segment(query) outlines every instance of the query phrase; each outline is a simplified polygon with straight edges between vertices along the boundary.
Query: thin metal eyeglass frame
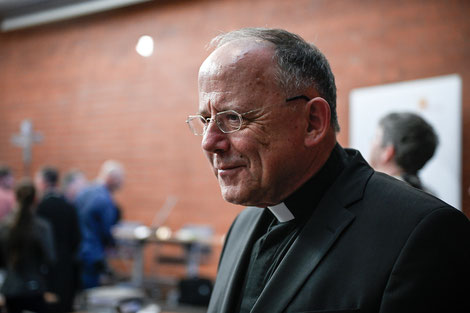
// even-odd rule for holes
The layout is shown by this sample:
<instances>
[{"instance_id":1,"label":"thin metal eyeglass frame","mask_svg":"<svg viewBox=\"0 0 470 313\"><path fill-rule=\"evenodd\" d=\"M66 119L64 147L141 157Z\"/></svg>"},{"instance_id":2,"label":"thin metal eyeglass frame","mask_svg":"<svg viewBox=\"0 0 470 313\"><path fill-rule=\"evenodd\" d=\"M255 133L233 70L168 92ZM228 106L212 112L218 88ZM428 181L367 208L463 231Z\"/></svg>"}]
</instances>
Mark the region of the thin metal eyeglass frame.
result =
<instances>
[{"instance_id":1,"label":"thin metal eyeglass frame","mask_svg":"<svg viewBox=\"0 0 470 313\"><path fill-rule=\"evenodd\" d=\"M218 128L222 132L227 134L235 132L241 129L244 121L243 116L260 110L264 108L257 108L243 113L239 113L233 110L230 110L219 112L213 117L206 118L201 115L192 115L188 116L186 122L188 126L194 135L200 136L204 135L209 124L213 121L215 121ZM237 129L226 131L221 128L220 124L216 121L216 116L223 114L229 113L229 112L233 113L239 117L240 123L239 127ZM205 121L203 133L201 134L197 133L194 128L189 125L190 121L197 118ZM300 99L306 100L307 102L311 100L310 98L304 95L299 95L285 99L285 103L286 102L294 101Z\"/></svg>"}]
</instances>

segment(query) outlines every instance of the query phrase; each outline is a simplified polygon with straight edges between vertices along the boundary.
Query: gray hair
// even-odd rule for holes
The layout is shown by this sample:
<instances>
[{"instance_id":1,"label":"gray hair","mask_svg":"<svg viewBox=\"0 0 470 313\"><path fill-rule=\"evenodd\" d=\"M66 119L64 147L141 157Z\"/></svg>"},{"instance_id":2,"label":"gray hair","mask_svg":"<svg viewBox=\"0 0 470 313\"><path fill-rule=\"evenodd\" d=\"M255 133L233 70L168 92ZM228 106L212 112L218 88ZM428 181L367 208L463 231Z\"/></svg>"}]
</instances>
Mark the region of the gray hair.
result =
<instances>
[{"instance_id":1,"label":"gray hair","mask_svg":"<svg viewBox=\"0 0 470 313\"><path fill-rule=\"evenodd\" d=\"M124 175L124 169L121 163L117 161L113 160L107 160L102 164L99 175L99 179L106 180L106 178L111 176L114 177L120 177Z\"/></svg>"},{"instance_id":2,"label":"gray hair","mask_svg":"<svg viewBox=\"0 0 470 313\"><path fill-rule=\"evenodd\" d=\"M420 170L433 155L438 145L438 138L432 126L417 114L405 112L403 113L391 113L383 117L379 122L379 124L383 131L382 146L392 144L395 150L395 161L406 173L415 174Z\"/></svg>"},{"instance_id":3,"label":"gray hair","mask_svg":"<svg viewBox=\"0 0 470 313\"><path fill-rule=\"evenodd\" d=\"M317 90L321 97L327 101L330 107L331 115L331 123L337 133L340 129L337 117L336 106L336 90L335 79L328 62L326 58L316 46L306 41L297 35L281 29L255 28L244 28L216 36L211 42L209 46L217 48L229 42L241 39L252 38L272 43L275 47L274 57L278 66L277 75L276 79L281 88L283 88L287 94L294 92L299 92L312 86Z\"/></svg>"},{"instance_id":4,"label":"gray hair","mask_svg":"<svg viewBox=\"0 0 470 313\"><path fill-rule=\"evenodd\" d=\"M75 183L77 180L81 179L86 180L85 176L83 172L77 169L72 169L65 173L62 180L62 189L65 190L71 185Z\"/></svg>"}]
</instances>

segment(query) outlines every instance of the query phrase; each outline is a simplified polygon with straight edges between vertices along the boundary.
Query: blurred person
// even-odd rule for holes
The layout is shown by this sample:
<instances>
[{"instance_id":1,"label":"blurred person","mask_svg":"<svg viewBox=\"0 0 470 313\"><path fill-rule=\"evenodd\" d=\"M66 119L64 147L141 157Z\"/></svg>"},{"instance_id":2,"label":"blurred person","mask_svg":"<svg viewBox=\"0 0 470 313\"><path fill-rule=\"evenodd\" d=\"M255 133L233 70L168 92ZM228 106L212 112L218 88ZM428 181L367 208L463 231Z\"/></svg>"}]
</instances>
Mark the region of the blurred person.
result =
<instances>
[{"instance_id":1,"label":"blurred person","mask_svg":"<svg viewBox=\"0 0 470 313\"><path fill-rule=\"evenodd\" d=\"M78 256L78 252L81 236L77 213L75 207L67 201L61 193L58 187L59 177L59 172L55 167L45 166L38 171L35 177L35 183L40 199L37 209L37 215L48 221L52 228L57 259L56 263L52 266L47 277L49 286L51 291L56 294L58 298L56 303L51 303L48 307L48 313L61 313L73 311L73 306L75 295L79 288L80 277L79 273Z\"/></svg>"},{"instance_id":2,"label":"blurred person","mask_svg":"<svg viewBox=\"0 0 470 313\"><path fill-rule=\"evenodd\" d=\"M62 192L65 197L69 202L74 203L77 195L79 194L82 189L86 187L88 183L86 177L82 171L74 169L65 173L62 180Z\"/></svg>"},{"instance_id":3,"label":"blurred person","mask_svg":"<svg viewBox=\"0 0 470 313\"><path fill-rule=\"evenodd\" d=\"M4 295L8 313L19 313L27 310L39 313L48 313L45 298L49 290L46 277L50 267L55 261L55 251L51 228L48 222L34 214L36 192L33 182L29 180L23 180L17 186L15 192L18 206L14 216L3 224L0 229L1 264L6 267L6 277L0 291Z\"/></svg>"},{"instance_id":4,"label":"blurred person","mask_svg":"<svg viewBox=\"0 0 470 313\"><path fill-rule=\"evenodd\" d=\"M461 212L430 195L373 170L356 150L343 148L337 143L336 134L339 130L336 112L336 89L333 75L325 56L315 47L296 35L280 29L249 28L218 35L212 42L215 48L199 69L199 107L197 115L188 116L187 122L193 134L202 136L201 146L218 181L223 198L230 203L247 206L234 221L226 237L209 306L208 313L354 312L374 313L439 312L470 312L470 301L466 293L470 275L470 222Z\"/></svg>"},{"instance_id":5,"label":"blurred person","mask_svg":"<svg viewBox=\"0 0 470 313\"><path fill-rule=\"evenodd\" d=\"M0 166L0 221L2 220L11 213L15 204L15 197L13 189L14 187L14 178L11 170L8 166L2 165L4 166Z\"/></svg>"},{"instance_id":6,"label":"blurred person","mask_svg":"<svg viewBox=\"0 0 470 313\"><path fill-rule=\"evenodd\" d=\"M105 273L107 269L107 265L105 257L105 248L114 244L114 240L111 231L112 226L116 224L118 219L118 210L112 196L115 192L121 188L124 180L124 169L120 163L112 160L107 160L102 166L95 183L83 189L77 196L76 201L82 235L82 241L79 254L82 265L82 283L84 288L92 288L100 285L100 276Z\"/></svg>"},{"instance_id":7,"label":"blurred person","mask_svg":"<svg viewBox=\"0 0 470 313\"><path fill-rule=\"evenodd\" d=\"M371 146L370 159L370 164L374 169L404 181L416 188L430 192L429 189L424 187L419 176L419 172L424 166L433 156L438 145L438 138L432 126L417 114L406 112L401 113L390 113L380 119L374 140Z\"/></svg>"}]
</instances>

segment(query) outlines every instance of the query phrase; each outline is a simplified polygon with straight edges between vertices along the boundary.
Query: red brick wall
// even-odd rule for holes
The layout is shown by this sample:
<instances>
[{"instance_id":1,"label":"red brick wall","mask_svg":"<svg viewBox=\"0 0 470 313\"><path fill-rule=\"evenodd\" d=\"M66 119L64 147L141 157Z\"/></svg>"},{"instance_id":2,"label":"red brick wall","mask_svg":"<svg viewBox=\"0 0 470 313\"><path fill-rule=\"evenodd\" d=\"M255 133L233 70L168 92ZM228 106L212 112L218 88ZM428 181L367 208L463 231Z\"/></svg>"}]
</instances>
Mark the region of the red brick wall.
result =
<instances>
[{"instance_id":1,"label":"red brick wall","mask_svg":"<svg viewBox=\"0 0 470 313\"><path fill-rule=\"evenodd\" d=\"M350 91L355 88L456 73L463 79L463 209L470 217L470 198L466 192L470 179L470 59L470 1L412 0L408 1L257 0L209 1L161 1L40 27L0 34L0 162L12 165L17 177L22 176L21 150L10 145L10 135L18 132L20 120L29 117L45 139L33 149L33 171L45 164L54 164L64 171L74 167L84 170L90 179L94 178L102 161L111 158L122 161L127 169L126 185L117 197L124 210L124 218L149 224L169 194L178 197L178 201L166 224L175 229L187 223L212 224L219 235L225 233L230 223L241 208L225 203L221 198L217 184L200 150L199 139L190 134L184 122L188 114L195 112L197 105L197 73L199 65L208 54L204 45L219 32L247 26L262 26L286 28L317 44L330 60L338 84L338 113L342 130L338 140L347 147L348 129L348 99ZM134 50L138 37L144 33L155 38L155 54L149 58L140 57ZM206 275L215 275L217 253L211 265L202 269Z\"/></svg>"}]
</instances>

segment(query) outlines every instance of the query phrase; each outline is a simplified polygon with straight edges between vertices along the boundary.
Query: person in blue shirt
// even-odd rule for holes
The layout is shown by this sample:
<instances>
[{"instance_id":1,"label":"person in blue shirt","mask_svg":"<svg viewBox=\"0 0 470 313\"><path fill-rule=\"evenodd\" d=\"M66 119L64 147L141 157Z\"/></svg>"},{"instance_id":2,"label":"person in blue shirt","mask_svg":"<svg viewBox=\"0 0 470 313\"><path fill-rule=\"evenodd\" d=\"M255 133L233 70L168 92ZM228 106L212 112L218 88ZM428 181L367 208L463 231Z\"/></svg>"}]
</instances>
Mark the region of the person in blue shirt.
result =
<instances>
[{"instance_id":1,"label":"person in blue shirt","mask_svg":"<svg viewBox=\"0 0 470 313\"><path fill-rule=\"evenodd\" d=\"M83 189L78 195L75 202L78 212L82 236L82 240L79 255L82 265L82 287L85 289L95 287L100 285L100 276L106 268L105 252L105 248L113 244L113 237L111 231L112 226L117 223L119 214L118 209L111 195L122 187L124 179L124 170L122 166L119 162L108 160L102 166L95 184L93 184Z\"/></svg>"}]
</instances>

